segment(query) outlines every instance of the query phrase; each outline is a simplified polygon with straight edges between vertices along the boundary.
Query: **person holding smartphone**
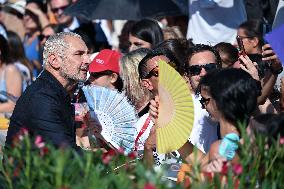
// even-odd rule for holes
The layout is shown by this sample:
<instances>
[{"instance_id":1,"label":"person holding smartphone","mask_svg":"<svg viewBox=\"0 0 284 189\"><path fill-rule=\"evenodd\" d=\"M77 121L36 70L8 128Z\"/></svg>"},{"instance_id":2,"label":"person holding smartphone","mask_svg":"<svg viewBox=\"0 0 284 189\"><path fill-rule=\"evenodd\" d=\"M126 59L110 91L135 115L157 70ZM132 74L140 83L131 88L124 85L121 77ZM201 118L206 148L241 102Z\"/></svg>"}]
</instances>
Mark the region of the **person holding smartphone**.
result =
<instances>
[{"instance_id":1,"label":"person holding smartphone","mask_svg":"<svg viewBox=\"0 0 284 189\"><path fill-rule=\"evenodd\" d=\"M261 105L267 103L267 98L273 94L274 88L273 90L278 74L282 72L282 68L281 64L279 60L273 51L270 45L265 43L263 36L263 32L268 30L264 30L264 25L261 21L255 20L251 20L245 22L240 25L238 29L237 36L239 43L238 47L242 52L246 53L251 61L256 63L257 69L263 86L262 95L258 99L258 104ZM274 106L275 104L275 99L272 99ZM246 57L239 56L243 58Z\"/></svg>"}]
</instances>

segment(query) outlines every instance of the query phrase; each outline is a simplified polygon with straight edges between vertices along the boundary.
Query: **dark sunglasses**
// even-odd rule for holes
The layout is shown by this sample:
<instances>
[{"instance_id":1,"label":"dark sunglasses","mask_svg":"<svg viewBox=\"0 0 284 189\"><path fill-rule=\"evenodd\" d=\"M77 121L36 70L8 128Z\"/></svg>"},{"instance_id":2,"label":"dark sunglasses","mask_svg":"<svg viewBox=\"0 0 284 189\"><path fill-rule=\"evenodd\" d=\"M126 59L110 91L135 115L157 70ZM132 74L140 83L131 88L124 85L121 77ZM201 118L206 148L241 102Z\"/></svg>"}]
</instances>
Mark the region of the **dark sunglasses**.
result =
<instances>
[{"instance_id":1,"label":"dark sunglasses","mask_svg":"<svg viewBox=\"0 0 284 189\"><path fill-rule=\"evenodd\" d=\"M201 96L201 99L199 100L201 104L203 110L204 108L205 110L205 108L208 104L210 102L210 98L205 98Z\"/></svg>"},{"instance_id":2,"label":"dark sunglasses","mask_svg":"<svg viewBox=\"0 0 284 189\"><path fill-rule=\"evenodd\" d=\"M209 64L201 65L194 65L189 67L187 71L188 74L193 75L198 75L202 72L201 71L203 67L206 71L207 72L209 71L217 68L217 64L215 63L207 63Z\"/></svg>"},{"instance_id":3,"label":"dark sunglasses","mask_svg":"<svg viewBox=\"0 0 284 189\"><path fill-rule=\"evenodd\" d=\"M50 35L46 35L40 34L39 36L38 34L38 39L41 41L45 39L47 39L51 36Z\"/></svg>"},{"instance_id":4,"label":"dark sunglasses","mask_svg":"<svg viewBox=\"0 0 284 189\"><path fill-rule=\"evenodd\" d=\"M60 10L64 11L66 8L70 6L70 4L60 7L56 8L52 8L51 11L54 13L56 13Z\"/></svg>"},{"instance_id":5,"label":"dark sunglasses","mask_svg":"<svg viewBox=\"0 0 284 189\"><path fill-rule=\"evenodd\" d=\"M158 69L157 71L158 66L155 67L148 72L148 73L144 78L144 79L148 79L152 77L152 76L157 77L159 76Z\"/></svg>"}]
</instances>

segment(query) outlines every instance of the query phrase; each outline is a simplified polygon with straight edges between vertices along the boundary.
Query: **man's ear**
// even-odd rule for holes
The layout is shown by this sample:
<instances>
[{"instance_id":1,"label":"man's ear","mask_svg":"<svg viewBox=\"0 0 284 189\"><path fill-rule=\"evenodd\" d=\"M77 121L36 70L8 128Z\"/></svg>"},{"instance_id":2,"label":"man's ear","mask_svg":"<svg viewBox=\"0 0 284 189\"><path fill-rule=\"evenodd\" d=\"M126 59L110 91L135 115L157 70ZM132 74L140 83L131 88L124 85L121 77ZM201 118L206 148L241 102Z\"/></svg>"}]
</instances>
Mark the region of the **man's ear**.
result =
<instances>
[{"instance_id":1,"label":"man's ear","mask_svg":"<svg viewBox=\"0 0 284 189\"><path fill-rule=\"evenodd\" d=\"M153 86L150 80L148 79L142 79L141 83L143 87L144 87L150 91L153 90Z\"/></svg>"},{"instance_id":2,"label":"man's ear","mask_svg":"<svg viewBox=\"0 0 284 189\"><path fill-rule=\"evenodd\" d=\"M48 59L48 63L52 68L56 69L60 68L60 63L59 59L60 59L57 55L53 54L49 55Z\"/></svg>"},{"instance_id":3,"label":"man's ear","mask_svg":"<svg viewBox=\"0 0 284 189\"><path fill-rule=\"evenodd\" d=\"M114 73L112 73L111 76L111 81L110 81L112 84L116 82L118 79L118 74Z\"/></svg>"}]
</instances>

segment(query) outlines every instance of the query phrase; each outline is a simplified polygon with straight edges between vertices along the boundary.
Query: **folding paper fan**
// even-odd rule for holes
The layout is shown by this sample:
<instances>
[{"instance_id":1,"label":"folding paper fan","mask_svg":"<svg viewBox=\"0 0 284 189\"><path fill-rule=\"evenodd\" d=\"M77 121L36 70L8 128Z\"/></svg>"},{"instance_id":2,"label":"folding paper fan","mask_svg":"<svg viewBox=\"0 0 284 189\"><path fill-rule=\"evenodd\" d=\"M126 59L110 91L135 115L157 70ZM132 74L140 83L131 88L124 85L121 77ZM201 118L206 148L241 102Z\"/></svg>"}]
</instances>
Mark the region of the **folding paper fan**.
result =
<instances>
[{"instance_id":1,"label":"folding paper fan","mask_svg":"<svg viewBox=\"0 0 284 189\"><path fill-rule=\"evenodd\" d=\"M103 87L95 86L84 86L83 89L88 105L91 111L94 111L100 125L101 135L105 141L109 142L113 146L117 149L121 147L128 153L133 150L134 144L134 136L136 133L136 129L134 125L137 120L136 112L134 108L128 101L127 97L115 90L111 90Z\"/></svg>"},{"instance_id":2,"label":"folding paper fan","mask_svg":"<svg viewBox=\"0 0 284 189\"><path fill-rule=\"evenodd\" d=\"M194 122L194 105L192 97L189 89L184 79L172 67L163 61L159 61L159 84L158 89L160 101L159 104L159 114L157 122L157 147L158 153L166 153L171 152L178 149L183 146L188 139L190 135Z\"/></svg>"}]
</instances>

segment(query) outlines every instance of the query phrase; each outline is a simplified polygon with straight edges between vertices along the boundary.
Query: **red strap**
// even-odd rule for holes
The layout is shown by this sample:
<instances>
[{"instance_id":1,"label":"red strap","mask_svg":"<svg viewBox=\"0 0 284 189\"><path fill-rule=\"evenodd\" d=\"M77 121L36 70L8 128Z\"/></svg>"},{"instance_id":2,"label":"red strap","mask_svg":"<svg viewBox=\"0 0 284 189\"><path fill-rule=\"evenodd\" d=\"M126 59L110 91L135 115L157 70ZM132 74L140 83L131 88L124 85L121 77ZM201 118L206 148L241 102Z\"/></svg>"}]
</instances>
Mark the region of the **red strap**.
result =
<instances>
[{"instance_id":1,"label":"red strap","mask_svg":"<svg viewBox=\"0 0 284 189\"><path fill-rule=\"evenodd\" d=\"M148 127L151 120L149 116L148 116L145 122L137 136L135 140L135 141L134 145L135 143L134 151L137 151L138 143L139 138L142 136Z\"/></svg>"}]
</instances>

